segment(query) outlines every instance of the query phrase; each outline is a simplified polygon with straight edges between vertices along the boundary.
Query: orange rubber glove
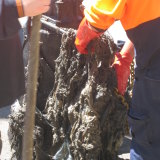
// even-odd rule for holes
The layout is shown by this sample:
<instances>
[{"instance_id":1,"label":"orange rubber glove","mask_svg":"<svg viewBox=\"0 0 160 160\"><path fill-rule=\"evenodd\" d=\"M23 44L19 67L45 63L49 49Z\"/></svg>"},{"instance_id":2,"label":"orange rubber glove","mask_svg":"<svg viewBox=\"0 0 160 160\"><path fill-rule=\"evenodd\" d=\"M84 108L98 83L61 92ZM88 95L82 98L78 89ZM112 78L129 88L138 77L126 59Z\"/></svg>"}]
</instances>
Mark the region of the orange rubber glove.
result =
<instances>
[{"instance_id":1,"label":"orange rubber glove","mask_svg":"<svg viewBox=\"0 0 160 160\"><path fill-rule=\"evenodd\" d=\"M126 52L117 52L115 55L115 59L113 65L114 69L115 67L117 77L118 89L118 90L121 95L125 95L124 94L126 90L127 85L129 76L130 74L130 66L133 59L133 58L130 53Z\"/></svg>"},{"instance_id":2,"label":"orange rubber glove","mask_svg":"<svg viewBox=\"0 0 160 160\"><path fill-rule=\"evenodd\" d=\"M77 50L82 54L86 54L88 53L87 48L88 45L90 41L100 36L101 33L102 35L102 32L97 32L91 29L91 27L89 27L88 23L86 19L87 18L83 18L83 19L80 24L78 29L77 32L75 43Z\"/></svg>"}]
</instances>

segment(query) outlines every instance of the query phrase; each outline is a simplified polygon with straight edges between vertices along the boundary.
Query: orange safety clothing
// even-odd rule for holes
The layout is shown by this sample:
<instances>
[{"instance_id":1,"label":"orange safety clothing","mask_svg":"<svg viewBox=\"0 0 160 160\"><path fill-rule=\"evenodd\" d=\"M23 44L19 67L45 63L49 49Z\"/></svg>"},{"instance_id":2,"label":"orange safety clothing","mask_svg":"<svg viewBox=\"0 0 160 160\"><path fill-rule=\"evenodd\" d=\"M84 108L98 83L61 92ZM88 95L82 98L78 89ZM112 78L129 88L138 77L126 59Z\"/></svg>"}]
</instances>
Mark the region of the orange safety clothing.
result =
<instances>
[{"instance_id":1,"label":"orange safety clothing","mask_svg":"<svg viewBox=\"0 0 160 160\"><path fill-rule=\"evenodd\" d=\"M160 9L159 0L151 0L153 1L145 0L141 1L137 0L90 0L90 5L86 6L85 10L84 11L85 16L92 26L102 29L107 29L116 19L120 20L125 30L127 30L135 27L143 23L157 18L160 17Z\"/></svg>"},{"instance_id":2,"label":"orange safety clothing","mask_svg":"<svg viewBox=\"0 0 160 160\"><path fill-rule=\"evenodd\" d=\"M124 95L127 87L129 75L130 75L130 66L132 62L133 58L129 52L117 52L115 55L115 59L113 65L116 71L117 78L118 88L118 92L122 95Z\"/></svg>"},{"instance_id":3,"label":"orange safety clothing","mask_svg":"<svg viewBox=\"0 0 160 160\"><path fill-rule=\"evenodd\" d=\"M87 5L85 7L84 13L87 20L94 27L101 29L105 29L105 30L109 28L115 20L120 20L129 38L133 43L136 49L136 61L137 67L143 68L148 64L151 59L151 58L156 52L156 51L160 49L160 9L159 0L151 0L153 1L145 0L141 1L137 0L87 0Z\"/></svg>"},{"instance_id":4,"label":"orange safety clothing","mask_svg":"<svg viewBox=\"0 0 160 160\"><path fill-rule=\"evenodd\" d=\"M24 11L23 7L22 0L16 0L16 4L19 17L24 17Z\"/></svg>"},{"instance_id":5,"label":"orange safety clothing","mask_svg":"<svg viewBox=\"0 0 160 160\"><path fill-rule=\"evenodd\" d=\"M81 53L86 54L88 53L88 51L87 47L90 41L100 36L101 33L97 32L96 33L93 29L92 31L88 25L88 21L87 23L86 18L83 18L83 19L80 24L77 32L75 43L76 46L78 51Z\"/></svg>"},{"instance_id":6,"label":"orange safety clothing","mask_svg":"<svg viewBox=\"0 0 160 160\"><path fill-rule=\"evenodd\" d=\"M135 79L134 84L131 104L128 113L128 120L131 131L132 137L130 155L131 160L160 160L160 127L159 123L160 119L160 65L159 61L160 59L160 7L159 0L96 0L87 0L91 1L84 11L86 19L89 21L92 26L102 29L107 29L116 19L120 20L129 38L133 43L135 47L136 51ZM124 76L122 75L126 72L124 68L124 72L120 73L119 77Z\"/></svg>"}]
</instances>

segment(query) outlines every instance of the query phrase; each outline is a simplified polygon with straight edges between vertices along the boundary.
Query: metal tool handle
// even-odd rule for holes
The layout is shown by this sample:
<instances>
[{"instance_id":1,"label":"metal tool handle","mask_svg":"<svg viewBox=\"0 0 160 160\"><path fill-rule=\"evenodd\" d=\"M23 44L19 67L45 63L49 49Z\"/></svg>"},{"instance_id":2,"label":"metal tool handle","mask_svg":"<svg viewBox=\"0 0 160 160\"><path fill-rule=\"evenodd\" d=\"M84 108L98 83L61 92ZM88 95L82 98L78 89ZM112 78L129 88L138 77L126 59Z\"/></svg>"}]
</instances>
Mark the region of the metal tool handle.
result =
<instances>
[{"instance_id":1,"label":"metal tool handle","mask_svg":"<svg viewBox=\"0 0 160 160\"><path fill-rule=\"evenodd\" d=\"M30 40L31 46L29 52L28 72L27 86L26 105L26 111L24 121L24 129L23 142L22 159L25 160L32 160L33 152L33 136L35 116L35 110L37 94L37 81L38 77L39 61L39 45L40 35L39 31L41 27L41 25L40 21L41 15L40 15L33 17L32 24L32 26Z\"/></svg>"}]
</instances>

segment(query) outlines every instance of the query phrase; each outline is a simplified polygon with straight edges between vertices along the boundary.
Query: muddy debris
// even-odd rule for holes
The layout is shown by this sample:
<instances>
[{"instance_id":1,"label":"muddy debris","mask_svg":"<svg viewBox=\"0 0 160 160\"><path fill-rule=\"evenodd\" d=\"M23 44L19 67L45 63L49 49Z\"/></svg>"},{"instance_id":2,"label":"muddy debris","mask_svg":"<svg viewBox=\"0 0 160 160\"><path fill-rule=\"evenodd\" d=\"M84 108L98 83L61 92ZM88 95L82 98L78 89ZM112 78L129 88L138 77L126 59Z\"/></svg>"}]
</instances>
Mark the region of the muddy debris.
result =
<instances>
[{"instance_id":1,"label":"muddy debris","mask_svg":"<svg viewBox=\"0 0 160 160\"><path fill-rule=\"evenodd\" d=\"M127 108L122 104L122 100L117 95L115 91L117 85L115 69L111 67L114 58L114 54L117 48L112 39L108 34L103 35L92 43L92 47L94 44L94 51L91 46L88 54L81 54L77 52L74 43L76 34L74 29L69 29L62 37L59 56L54 61L55 69L53 74L51 71L54 81L52 90L46 100L45 109L41 112L38 108L38 102L36 112L34 136L34 152L33 159L38 160L47 160L51 159L60 160L114 160L118 159L117 154L126 130ZM18 160L21 160L22 141L25 103L25 97L21 102L21 108L17 111L13 111L10 117L10 136L12 147L16 152L12 156Z\"/></svg>"}]
</instances>

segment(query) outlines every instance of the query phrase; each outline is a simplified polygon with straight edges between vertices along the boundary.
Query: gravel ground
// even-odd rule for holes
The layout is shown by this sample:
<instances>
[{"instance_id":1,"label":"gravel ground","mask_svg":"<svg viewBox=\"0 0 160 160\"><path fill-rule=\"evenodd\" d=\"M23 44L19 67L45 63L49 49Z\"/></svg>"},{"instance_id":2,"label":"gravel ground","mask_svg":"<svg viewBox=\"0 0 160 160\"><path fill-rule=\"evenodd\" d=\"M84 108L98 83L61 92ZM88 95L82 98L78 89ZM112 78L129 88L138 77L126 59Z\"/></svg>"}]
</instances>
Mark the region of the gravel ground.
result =
<instances>
[{"instance_id":1,"label":"gravel ground","mask_svg":"<svg viewBox=\"0 0 160 160\"><path fill-rule=\"evenodd\" d=\"M1 108L0 111L0 126L2 141L2 151L0 156L0 160L11 160L11 150L8 138L8 125L9 127L8 120L8 116L10 113L10 107L8 106L9 107ZM129 154L129 149L131 138L132 137L126 136L125 135L123 143L119 151L119 157L125 160L129 160L130 155Z\"/></svg>"}]
</instances>

